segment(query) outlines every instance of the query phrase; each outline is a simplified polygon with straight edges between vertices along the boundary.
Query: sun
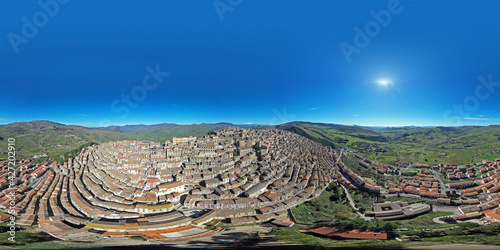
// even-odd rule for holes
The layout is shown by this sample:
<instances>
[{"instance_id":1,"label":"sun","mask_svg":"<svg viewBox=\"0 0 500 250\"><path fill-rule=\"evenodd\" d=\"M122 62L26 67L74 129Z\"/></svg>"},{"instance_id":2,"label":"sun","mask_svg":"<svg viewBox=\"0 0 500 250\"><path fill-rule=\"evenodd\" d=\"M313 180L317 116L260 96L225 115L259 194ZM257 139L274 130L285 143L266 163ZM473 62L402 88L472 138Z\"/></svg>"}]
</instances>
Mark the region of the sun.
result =
<instances>
[{"instance_id":1,"label":"sun","mask_svg":"<svg viewBox=\"0 0 500 250\"><path fill-rule=\"evenodd\" d=\"M377 81L378 84L385 87L393 83L389 80L384 79Z\"/></svg>"}]
</instances>

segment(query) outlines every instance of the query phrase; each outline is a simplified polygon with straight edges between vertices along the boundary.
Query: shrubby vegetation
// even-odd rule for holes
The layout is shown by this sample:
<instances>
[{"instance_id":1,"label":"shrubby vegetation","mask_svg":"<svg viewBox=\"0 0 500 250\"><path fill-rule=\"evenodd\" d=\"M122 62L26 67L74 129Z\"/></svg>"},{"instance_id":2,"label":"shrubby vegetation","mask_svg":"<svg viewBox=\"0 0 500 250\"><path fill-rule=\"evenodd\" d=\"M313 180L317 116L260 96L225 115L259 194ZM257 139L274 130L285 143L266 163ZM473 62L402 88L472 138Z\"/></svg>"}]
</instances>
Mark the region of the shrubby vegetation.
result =
<instances>
[{"instance_id":1,"label":"shrubby vegetation","mask_svg":"<svg viewBox=\"0 0 500 250\"><path fill-rule=\"evenodd\" d=\"M80 153L82 149L93 145L97 144L99 143L93 142L89 142L82 145L77 148L67 152L67 153L64 154L64 159L66 160L70 158L74 158Z\"/></svg>"},{"instance_id":2,"label":"shrubby vegetation","mask_svg":"<svg viewBox=\"0 0 500 250\"><path fill-rule=\"evenodd\" d=\"M389 234L393 234L394 230L398 228L398 224L396 222L380 220L376 219L370 220L367 221L361 218L351 219L342 214L337 214L333 217L328 217L321 222L316 224L315 227L320 227L324 226L329 227L341 227L347 230L357 229L362 230L370 230L380 232L385 232Z\"/></svg>"},{"instance_id":3,"label":"shrubby vegetation","mask_svg":"<svg viewBox=\"0 0 500 250\"><path fill-rule=\"evenodd\" d=\"M489 225L484 225L482 226L476 223L468 222L464 222L466 223L461 223L457 224L457 228L455 228L444 230L419 231L413 230L408 231L400 233L403 235L409 235L418 236L421 238L430 238L450 236L476 235L489 236L498 236L500 233L500 223L496 223Z\"/></svg>"},{"instance_id":4,"label":"shrubby vegetation","mask_svg":"<svg viewBox=\"0 0 500 250\"><path fill-rule=\"evenodd\" d=\"M447 216L449 217L443 217L438 220L440 220L447 223L457 223L456 221L453 217Z\"/></svg>"},{"instance_id":5,"label":"shrubby vegetation","mask_svg":"<svg viewBox=\"0 0 500 250\"><path fill-rule=\"evenodd\" d=\"M334 182L332 182L325 190L322 194L313 200L307 201L292 209L293 214L296 218L297 222L307 224L311 224L322 221L324 219L329 216L340 213L350 215L353 211L349 204L343 189L341 186Z\"/></svg>"}]
</instances>

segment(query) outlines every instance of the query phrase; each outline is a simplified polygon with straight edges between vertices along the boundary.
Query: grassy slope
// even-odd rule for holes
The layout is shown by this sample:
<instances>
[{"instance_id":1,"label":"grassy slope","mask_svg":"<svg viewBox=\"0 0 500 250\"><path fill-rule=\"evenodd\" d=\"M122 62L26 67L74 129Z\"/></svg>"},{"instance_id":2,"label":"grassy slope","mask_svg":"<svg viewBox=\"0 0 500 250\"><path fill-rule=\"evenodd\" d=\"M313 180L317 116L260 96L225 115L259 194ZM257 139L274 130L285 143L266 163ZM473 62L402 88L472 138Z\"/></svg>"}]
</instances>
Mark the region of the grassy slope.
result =
<instances>
[{"instance_id":1,"label":"grassy slope","mask_svg":"<svg viewBox=\"0 0 500 250\"><path fill-rule=\"evenodd\" d=\"M431 164L436 165L440 163L467 164L478 162L484 159L494 160L500 157L500 126L476 127L478 126L424 128L412 127L390 128L378 128L373 131L355 126L346 126L331 124L323 124L303 122L296 122L278 126L278 128L294 132L321 143L326 146L331 146L338 149L346 145L350 149L357 149L363 156L389 164L393 164L399 160L406 162Z\"/></svg>"},{"instance_id":2,"label":"grassy slope","mask_svg":"<svg viewBox=\"0 0 500 250\"><path fill-rule=\"evenodd\" d=\"M200 137L207 134L208 132L215 131L231 126L226 124L195 124L191 125L180 125L169 127L163 127L144 130L139 130L127 133L128 134L142 138L150 140L163 142L167 140L172 140L172 137L180 137L191 136Z\"/></svg>"},{"instance_id":3,"label":"grassy slope","mask_svg":"<svg viewBox=\"0 0 500 250\"><path fill-rule=\"evenodd\" d=\"M138 136L98 130L77 126L72 126L43 121L37 121L33 122L23 122L0 126L0 153L0 157L6 157L7 153L8 138L15 138L15 144L17 156L22 157L31 157L36 154L46 154L56 160L60 160L62 155L67 152L74 150L85 144L92 142L99 143L108 141L141 139L137 137Z\"/></svg>"},{"instance_id":4,"label":"grassy slope","mask_svg":"<svg viewBox=\"0 0 500 250\"><path fill-rule=\"evenodd\" d=\"M332 124L325 124L301 122L288 123L290 124L279 125L278 128L290 131L321 143L326 146L331 146L335 148L342 148L347 142L347 146L351 147L359 144L374 143L381 143L388 140L382 135L376 132L358 127L354 126L347 126Z\"/></svg>"},{"instance_id":5,"label":"grassy slope","mask_svg":"<svg viewBox=\"0 0 500 250\"><path fill-rule=\"evenodd\" d=\"M350 214L354 211L350 206L345 196L343 189L338 185L333 181L329 186L321 195L314 199L303 203L296 207L292 209L292 211L298 223L312 224L322 220L327 217L332 216L338 213ZM335 199L331 197L336 195Z\"/></svg>"},{"instance_id":6,"label":"grassy slope","mask_svg":"<svg viewBox=\"0 0 500 250\"><path fill-rule=\"evenodd\" d=\"M437 164L442 162L445 158L445 154L449 153L444 163L465 164L478 162L484 159L495 159L500 157L500 126L477 127L473 126L465 126L467 127L449 128L440 127L434 128L409 128L387 129L379 130L379 132L389 138L394 144L394 150L397 150L399 156L403 161L416 162L423 162L431 164Z\"/></svg>"}]
</instances>

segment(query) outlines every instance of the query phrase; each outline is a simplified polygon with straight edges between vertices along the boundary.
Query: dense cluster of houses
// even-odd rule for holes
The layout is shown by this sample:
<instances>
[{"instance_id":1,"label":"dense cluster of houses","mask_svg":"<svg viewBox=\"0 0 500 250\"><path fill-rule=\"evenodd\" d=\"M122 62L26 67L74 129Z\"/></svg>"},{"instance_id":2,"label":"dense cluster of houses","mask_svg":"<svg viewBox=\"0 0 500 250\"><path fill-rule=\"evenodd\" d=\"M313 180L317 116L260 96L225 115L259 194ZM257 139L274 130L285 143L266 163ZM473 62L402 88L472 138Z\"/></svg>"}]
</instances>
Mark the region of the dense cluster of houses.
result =
<instances>
[{"instance_id":1,"label":"dense cluster of houses","mask_svg":"<svg viewBox=\"0 0 500 250\"><path fill-rule=\"evenodd\" d=\"M253 212L244 219L231 218L238 224L245 222L252 223L259 220L254 216L259 216L266 220L272 219L269 216L286 210L299 204L306 199L319 195L332 179L334 172L334 161L332 152L317 143L288 132L277 130L242 130L240 136L243 138L236 140L237 149L248 154L243 156L239 154L233 161L239 167L230 167L228 174L223 174L214 179L202 181L200 187L193 188L182 202L185 207L205 209L216 209L218 214L222 210L249 209ZM216 134L222 138L227 137L224 133L235 132L230 130L224 130ZM264 138L264 141L250 142L244 138ZM246 147L256 148L261 150L248 151ZM254 157L255 160L246 162L248 157Z\"/></svg>"},{"instance_id":2,"label":"dense cluster of houses","mask_svg":"<svg viewBox=\"0 0 500 250\"><path fill-rule=\"evenodd\" d=\"M431 170L420 169L416 176L399 176L399 185L389 180L387 181L385 185L388 190L388 193L404 193L418 195L422 197L429 198L433 199L446 197L446 194L440 191L440 185L438 179L433 174Z\"/></svg>"},{"instance_id":3,"label":"dense cluster of houses","mask_svg":"<svg viewBox=\"0 0 500 250\"><path fill-rule=\"evenodd\" d=\"M472 181L461 182L450 184L449 183L450 187L457 188L466 188L468 189L464 189L460 190L460 194L466 197L474 197L480 194L498 193L500 190L500 158L493 166L494 169L481 176L484 178L479 178ZM472 186L477 186L475 187L471 187Z\"/></svg>"},{"instance_id":4,"label":"dense cluster of houses","mask_svg":"<svg viewBox=\"0 0 500 250\"><path fill-rule=\"evenodd\" d=\"M467 179L446 184L451 190L456 190L463 198L468 199L476 197L482 193L497 193L500 189L500 159L493 161L486 160L478 164L474 167L459 166L455 166L451 164L445 164L443 167L445 174L449 180L454 180ZM446 198L446 194L442 191L443 187L431 170L424 169L421 164L417 164L421 167L416 176L400 176L397 184L391 181L387 181L385 185L389 193L405 193L419 195L428 198ZM476 177L475 172L481 173Z\"/></svg>"},{"instance_id":5,"label":"dense cluster of houses","mask_svg":"<svg viewBox=\"0 0 500 250\"><path fill-rule=\"evenodd\" d=\"M444 167L445 172L446 170L446 175L447 179L452 180L458 180L471 178L475 178L476 176L472 167L467 167L463 165L455 166L452 164L445 164Z\"/></svg>"},{"instance_id":6,"label":"dense cluster of houses","mask_svg":"<svg viewBox=\"0 0 500 250\"><path fill-rule=\"evenodd\" d=\"M336 174L334 152L315 142L290 132L276 129L262 130L244 129L233 127L200 138L192 137L176 138L163 144L150 142L132 141L109 142L84 148L78 156L63 162L36 164L26 161L16 171L18 182L16 196L18 223L22 225L38 225L46 232L60 239L77 239L89 236L89 231L121 232L163 230L190 225L199 225L201 217L207 221L218 218L227 219L236 224L259 222L287 217L286 209L291 208L306 200L319 195L333 179ZM209 211L195 221L174 210L181 206ZM1 204L9 202L3 191L0 196ZM5 162L1 162L1 175L5 175L6 169ZM2 183L2 191L6 189L6 185Z\"/></svg>"},{"instance_id":7,"label":"dense cluster of houses","mask_svg":"<svg viewBox=\"0 0 500 250\"><path fill-rule=\"evenodd\" d=\"M370 167L378 171L376 172L380 174L384 174L386 173L390 170L393 170L394 168L395 167L385 164L375 161L370 160L372 159L364 158L356 153L354 156L359 159L359 165L363 167L368 169Z\"/></svg>"},{"instance_id":8,"label":"dense cluster of houses","mask_svg":"<svg viewBox=\"0 0 500 250\"><path fill-rule=\"evenodd\" d=\"M336 172L334 176L338 183L351 189L357 189L371 193L380 194L381 190L381 187L376 185L375 183L367 179L362 177L355 173L350 169L346 167L344 163L339 161L335 164Z\"/></svg>"},{"instance_id":9,"label":"dense cluster of houses","mask_svg":"<svg viewBox=\"0 0 500 250\"><path fill-rule=\"evenodd\" d=\"M32 196L36 194L35 188L26 193L30 185L30 179L39 177L45 173L46 173L49 168L55 165L54 163L49 166L49 162L42 164L34 164L27 160L22 160L17 163L14 173L15 178L14 183L10 183L8 176L9 174L8 165L7 161L0 162L0 208L9 208L11 201L16 204L13 209L16 213L25 208ZM12 198L11 193L15 194ZM11 184L15 184L12 187Z\"/></svg>"},{"instance_id":10,"label":"dense cluster of houses","mask_svg":"<svg viewBox=\"0 0 500 250\"><path fill-rule=\"evenodd\" d=\"M464 220L481 217L492 222L500 222L500 211L499 207L500 201L500 158L494 161L485 160L481 164L477 164L475 171L479 171L482 175L471 180L448 183L447 186L460 197L454 199L448 198L446 193L443 192L443 187L439 183L436 177L431 170L419 169L417 176L400 176L398 185L390 180L385 183L389 193L404 193L416 195L433 200L440 204L448 205L459 206L459 211L463 214L454 216L458 220ZM448 175L463 176L455 173L472 173L472 168L462 168L449 164L445 164L444 169ZM466 175L466 179L473 175Z\"/></svg>"}]
</instances>

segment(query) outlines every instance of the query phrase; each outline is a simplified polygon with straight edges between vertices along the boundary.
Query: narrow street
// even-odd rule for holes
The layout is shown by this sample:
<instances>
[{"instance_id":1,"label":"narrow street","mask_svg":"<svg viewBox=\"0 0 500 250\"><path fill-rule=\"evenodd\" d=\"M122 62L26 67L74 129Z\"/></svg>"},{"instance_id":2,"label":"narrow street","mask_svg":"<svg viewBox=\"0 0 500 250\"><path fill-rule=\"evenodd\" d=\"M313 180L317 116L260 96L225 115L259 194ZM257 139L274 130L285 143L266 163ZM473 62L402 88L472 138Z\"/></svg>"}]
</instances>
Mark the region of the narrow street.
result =
<instances>
[{"instance_id":1,"label":"narrow street","mask_svg":"<svg viewBox=\"0 0 500 250\"><path fill-rule=\"evenodd\" d=\"M450 191L450 187L449 189L442 180L441 175L440 177L439 173L434 170L432 170L432 172L438 181L442 191L447 192L445 191Z\"/></svg>"}]
</instances>

